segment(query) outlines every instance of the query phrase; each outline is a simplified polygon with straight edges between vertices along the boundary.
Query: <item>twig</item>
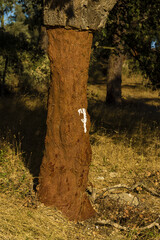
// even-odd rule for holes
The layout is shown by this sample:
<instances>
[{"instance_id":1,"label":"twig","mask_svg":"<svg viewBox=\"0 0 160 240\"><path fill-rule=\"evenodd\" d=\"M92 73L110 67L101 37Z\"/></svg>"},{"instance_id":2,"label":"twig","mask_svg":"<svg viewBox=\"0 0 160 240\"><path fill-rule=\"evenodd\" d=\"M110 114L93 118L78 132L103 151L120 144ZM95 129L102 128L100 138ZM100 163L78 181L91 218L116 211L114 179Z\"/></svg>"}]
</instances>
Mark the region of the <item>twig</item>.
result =
<instances>
[{"instance_id":1,"label":"twig","mask_svg":"<svg viewBox=\"0 0 160 240\"><path fill-rule=\"evenodd\" d=\"M102 226L109 225L118 229L121 230L130 231L135 229L124 227L126 226L122 226L108 219L106 220L98 220L96 223L96 225L100 225ZM155 221L147 226L139 228L137 228L138 231L142 231L147 229L151 229L151 228L155 227L159 228L157 229L160 230L160 224L158 222L160 218L160 215Z\"/></svg>"},{"instance_id":2,"label":"twig","mask_svg":"<svg viewBox=\"0 0 160 240\"><path fill-rule=\"evenodd\" d=\"M134 190L138 187L141 187L152 195L157 197L160 198L160 194L159 194L156 192L150 189L145 185L142 183L139 183L135 184L132 188L132 190Z\"/></svg>"},{"instance_id":3,"label":"twig","mask_svg":"<svg viewBox=\"0 0 160 240\"><path fill-rule=\"evenodd\" d=\"M120 230L124 230L127 231L128 230L127 227L122 226L108 219L106 220L98 220L96 223L96 225L101 225L102 226L109 225L114 227Z\"/></svg>"},{"instance_id":4,"label":"twig","mask_svg":"<svg viewBox=\"0 0 160 240\"><path fill-rule=\"evenodd\" d=\"M116 48L114 47L102 46L95 46L98 48L106 49L113 50Z\"/></svg>"},{"instance_id":5,"label":"twig","mask_svg":"<svg viewBox=\"0 0 160 240\"><path fill-rule=\"evenodd\" d=\"M107 188L94 200L96 200L102 197L106 191L111 191L109 190L115 189L124 188L130 191L134 191L137 187L141 187L152 195L157 197L160 198L160 194L159 194L156 192L150 189L145 185L142 183L138 183L136 184L131 187L128 186L124 184L125 185L120 184Z\"/></svg>"},{"instance_id":6,"label":"twig","mask_svg":"<svg viewBox=\"0 0 160 240\"><path fill-rule=\"evenodd\" d=\"M138 229L138 230L142 231L148 229L152 229L150 228L157 227L160 231L160 224L158 222L160 218L160 215L154 222L145 227L142 227Z\"/></svg>"}]
</instances>

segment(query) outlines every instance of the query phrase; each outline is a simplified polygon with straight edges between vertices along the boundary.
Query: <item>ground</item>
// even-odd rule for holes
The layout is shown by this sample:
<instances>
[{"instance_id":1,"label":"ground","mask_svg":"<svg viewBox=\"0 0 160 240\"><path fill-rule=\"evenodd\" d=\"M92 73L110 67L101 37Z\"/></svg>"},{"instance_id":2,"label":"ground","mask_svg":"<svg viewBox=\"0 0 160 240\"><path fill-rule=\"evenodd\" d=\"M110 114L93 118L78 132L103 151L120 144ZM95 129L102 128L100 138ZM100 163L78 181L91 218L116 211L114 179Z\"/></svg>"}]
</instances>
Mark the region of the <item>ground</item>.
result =
<instances>
[{"instance_id":1,"label":"ground","mask_svg":"<svg viewBox=\"0 0 160 240\"><path fill-rule=\"evenodd\" d=\"M0 199L0 239L25 240L37 239L41 240L52 239L63 240L70 239L96 239L116 240L123 239L130 240L139 239L147 240L149 239L160 240L160 233L157 227L142 230L142 227L148 226L155 221L160 213L160 114L160 104L159 91L153 91L145 86L140 75L129 75L128 73L123 75L122 95L123 99L121 106L111 106L105 104L106 88L106 83L102 76L96 73L96 79L90 78L88 85L88 110L91 117L91 123L90 138L92 149L92 161L89 174L89 182L87 191L97 214L95 218L82 222L77 223L69 221L56 209L45 206L39 202L33 189L36 185L39 168L43 154L44 145L47 95L42 96L34 95L14 95L6 97L0 99L0 114L1 118L0 125L0 165L1 178L0 183L2 191ZM138 199L138 205L123 203L118 199L114 199L112 195L123 193L130 194ZM112 224L113 222L122 227L126 227L126 230L119 230ZM120 187L114 189L110 188L117 185ZM107 224L99 224L104 220ZM121 188L125 184L127 188ZM105 220L111 220L111 224Z\"/></svg>"}]
</instances>

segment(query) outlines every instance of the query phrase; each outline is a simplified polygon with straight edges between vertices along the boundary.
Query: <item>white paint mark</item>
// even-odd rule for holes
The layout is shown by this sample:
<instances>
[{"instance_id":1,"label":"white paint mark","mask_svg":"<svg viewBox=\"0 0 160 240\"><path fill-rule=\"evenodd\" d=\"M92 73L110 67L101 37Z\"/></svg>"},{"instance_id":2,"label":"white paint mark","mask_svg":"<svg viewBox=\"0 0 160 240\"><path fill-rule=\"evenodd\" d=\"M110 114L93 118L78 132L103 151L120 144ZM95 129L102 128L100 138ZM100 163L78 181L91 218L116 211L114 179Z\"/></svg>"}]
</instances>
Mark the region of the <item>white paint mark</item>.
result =
<instances>
[{"instance_id":1,"label":"white paint mark","mask_svg":"<svg viewBox=\"0 0 160 240\"><path fill-rule=\"evenodd\" d=\"M84 126L84 133L88 132L87 131L86 125L87 121L86 109L84 108L82 108L78 110L79 115L82 114L83 114L83 119L80 120L83 122Z\"/></svg>"}]
</instances>

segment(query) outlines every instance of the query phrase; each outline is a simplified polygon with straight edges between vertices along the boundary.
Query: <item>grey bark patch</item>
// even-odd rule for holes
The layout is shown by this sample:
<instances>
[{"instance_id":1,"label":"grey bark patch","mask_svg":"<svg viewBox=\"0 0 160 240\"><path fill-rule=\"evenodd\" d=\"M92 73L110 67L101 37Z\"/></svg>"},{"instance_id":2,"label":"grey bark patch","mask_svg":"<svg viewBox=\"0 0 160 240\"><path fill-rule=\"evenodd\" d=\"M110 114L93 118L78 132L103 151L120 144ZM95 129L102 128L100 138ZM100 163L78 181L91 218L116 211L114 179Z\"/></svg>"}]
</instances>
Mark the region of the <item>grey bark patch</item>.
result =
<instances>
[{"instance_id":1,"label":"grey bark patch","mask_svg":"<svg viewBox=\"0 0 160 240\"><path fill-rule=\"evenodd\" d=\"M119 201L120 204L126 204L132 206L137 206L139 205L139 201L137 197L129 193L117 193L113 194L109 194L108 196L112 199L118 201Z\"/></svg>"},{"instance_id":2,"label":"grey bark patch","mask_svg":"<svg viewBox=\"0 0 160 240\"><path fill-rule=\"evenodd\" d=\"M117 1L118 0L80 0L82 1L76 0L62 0L60 1L46 0L44 6L44 24L47 26L55 26L68 27L75 28L83 30L89 30L87 29L96 30L100 28L105 27L106 20L109 12L113 7Z\"/></svg>"}]
</instances>

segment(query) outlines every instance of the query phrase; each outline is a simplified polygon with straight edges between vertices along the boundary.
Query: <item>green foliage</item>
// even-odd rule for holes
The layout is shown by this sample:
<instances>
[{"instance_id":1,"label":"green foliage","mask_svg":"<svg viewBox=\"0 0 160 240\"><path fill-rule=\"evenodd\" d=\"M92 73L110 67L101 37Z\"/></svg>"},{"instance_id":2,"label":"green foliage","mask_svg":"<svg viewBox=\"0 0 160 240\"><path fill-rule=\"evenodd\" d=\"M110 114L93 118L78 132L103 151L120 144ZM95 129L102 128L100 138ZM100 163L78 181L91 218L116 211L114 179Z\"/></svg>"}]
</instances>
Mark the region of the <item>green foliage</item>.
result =
<instances>
[{"instance_id":1,"label":"green foliage","mask_svg":"<svg viewBox=\"0 0 160 240\"><path fill-rule=\"evenodd\" d=\"M37 90L40 92L42 92L46 90L44 89L43 91L43 88L49 87L50 79L50 73L49 60L47 56L48 55L42 55L36 54L38 55L33 55L28 52L23 52L25 53L21 54L21 58L23 61L23 72L21 76L19 76L19 80L21 87L23 90L33 92L31 91Z\"/></svg>"},{"instance_id":2,"label":"green foliage","mask_svg":"<svg viewBox=\"0 0 160 240\"><path fill-rule=\"evenodd\" d=\"M134 61L138 61L139 67L142 72L151 80L154 85L158 85L160 80L159 79L160 69L159 71L160 57L160 17L160 4L159 0L154 1L148 0L144 1L136 0L138 1L130 0L119 0L115 6L110 13L107 21L106 28L99 32L95 39L99 42L99 45L104 46L115 47L116 53L123 50L123 54L129 57L134 59ZM151 50L151 45L152 41L156 41L156 48ZM109 55L110 50L105 50ZM104 51L103 47L100 52Z\"/></svg>"},{"instance_id":3,"label":"green foliage","mask_svg":"<svg viewBox=\"0 0 160 240\"><path fill-rule=\"evenodd\" d=\"M7 26L6 25L6 30L11 34L16 37L19 37L21 40L25 39L25 41L29 41L31 37L29 32L28 25L25 21L26 21L26 17L24 11L23 13L22 5L18 4L15 4L14 15L10 18L11 22L12 23Z\"/></svg>"},{"instance_id":4,"label":"green foliage","mask_svg":"<svg viewBox=\"0 0 160 240\"><path fill-rule=\"evenodd\" d=\"M48 84L50 77L49 61L45 53L41 49L40 44L40 35L42 20L42 1L18 0L20 1L13 0L9 0L6 5L6 1L2 1L0 4L0 11L6 14L10 11L12 13L9 17L9 22L3 26L5 27L0 29L0 85L2 90L4 84L8 86L12 85L18 85L21 89L26 90L35 89L37 85L44 84L48 86ZM13 84L13 79L17 79L16 84ZM7 68L4 66L7 58Z\"/></svg>"},{"instance_id":5,"label":"green foliage","mask_svg":"<svg viewBox=\"0 0 160 240\"><path fill-rule=\"evenodd\" d=\"M11 11L12 11L14 4L16 1L17 0L1 0L0 3L0 18L1 28L4 28L5 26L4 20L4 16L10 12Z\"/></svg>"}]
</instances>

